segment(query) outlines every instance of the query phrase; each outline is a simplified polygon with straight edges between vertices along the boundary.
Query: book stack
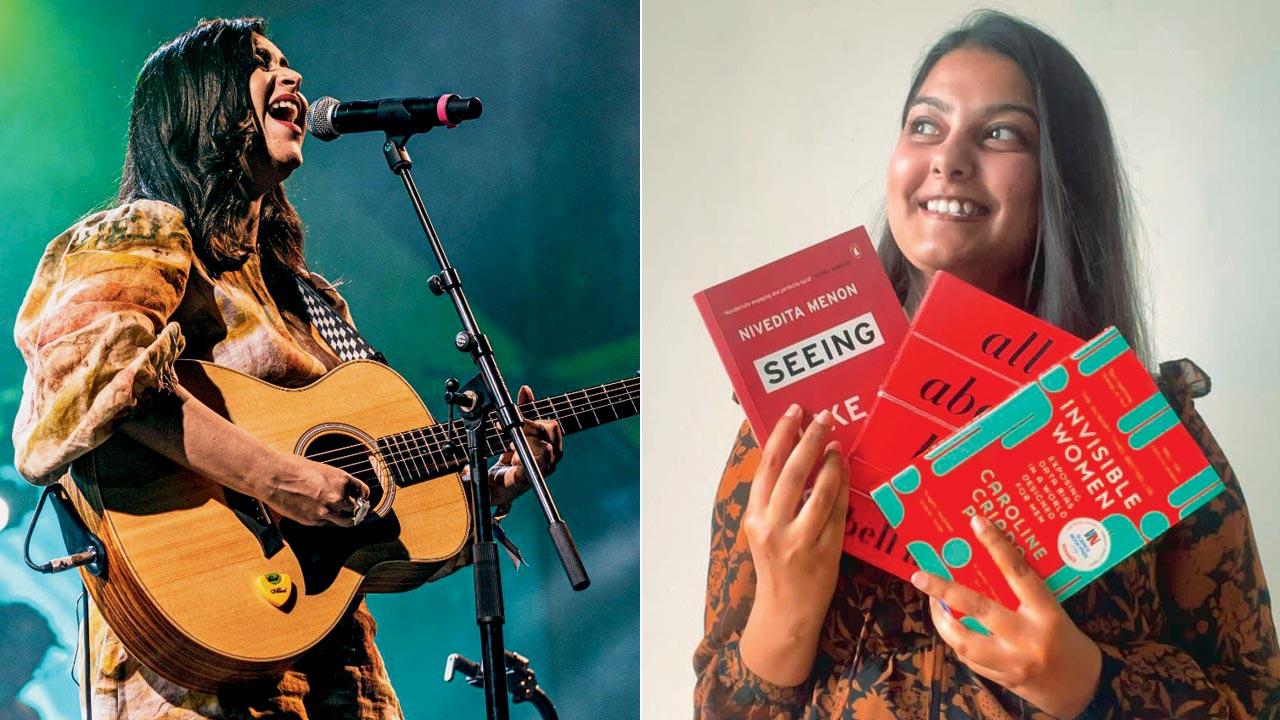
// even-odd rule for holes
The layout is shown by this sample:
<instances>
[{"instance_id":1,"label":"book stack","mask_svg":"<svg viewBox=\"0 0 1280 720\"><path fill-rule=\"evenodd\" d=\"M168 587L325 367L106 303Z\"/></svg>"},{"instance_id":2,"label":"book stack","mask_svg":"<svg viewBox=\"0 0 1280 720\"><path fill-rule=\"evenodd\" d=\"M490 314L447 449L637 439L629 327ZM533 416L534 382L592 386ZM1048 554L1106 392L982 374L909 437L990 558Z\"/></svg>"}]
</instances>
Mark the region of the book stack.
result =
<instances>
[{"instance_id":1,"label":"book stack","mask_svg":"<svg viewBox=\"0 0 1280 720\"><path fill-rule=\"evenodd\" d=\"M840 423L835 436L850 450L850 513L844 551L906 580L918 567L955 580L1015 608L1017 601L983 548L976 548L967 518L981 512L1005 532L1060 599L1069 596L1223 490L1220 480L1123 338L1113 328L1087 342L942 272L937 272L909 327L863 228L858 228L699 293L695 298L757 438L765 439L784 410L794 401L812 413L831 408Z\"/></svg>"},{"instance_id":2,"label":"book stack","mask_svg":"<svg viewBox=\"0 0 1280 720\"><path fill-rule=\"evenodd\" d=\"M908 463L971 420L981 416L1083 341L983 292L946 273L937 272L880 387L865 426L850 454L850 482L856 507L846 528L844 552L906 579L917 569L917 563L869 494Z\"/></svg>"}]
</instances>

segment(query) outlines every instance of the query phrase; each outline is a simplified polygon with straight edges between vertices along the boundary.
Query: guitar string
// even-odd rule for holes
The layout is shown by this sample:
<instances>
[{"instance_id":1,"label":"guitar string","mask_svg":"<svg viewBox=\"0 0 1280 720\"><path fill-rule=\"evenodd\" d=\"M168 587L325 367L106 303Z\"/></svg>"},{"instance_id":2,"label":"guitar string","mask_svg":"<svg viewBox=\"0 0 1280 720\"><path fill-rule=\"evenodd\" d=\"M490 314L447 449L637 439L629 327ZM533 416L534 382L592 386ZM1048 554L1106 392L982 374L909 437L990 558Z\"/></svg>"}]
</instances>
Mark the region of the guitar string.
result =
<instances>
[{"instance_id":1,"label":"guitar string","mask_svg":"<svg viewBox=\"0 0 1280 720\"><path fill-rule=\"evenodd\" d=\"M622 419L615 408L628 403L637 409L636 402L639 396L638 387L628 388L622 393L594 391L594 395L584 389L584 401L576 401L565 396L563 400L548 398L521 405L522 414L538 419L550 411L552 416L559 418L570 417L576 421L582 416L594 413L597 423L601 423L599 411L609 409L614 411L615 419ZM449 443L456 432L446 422L410 430L378 438L389 443L387 447L378 449L378 454L385 454L389 451L391 458L384 458L400 464L425 459L434 464L436 460L428 456L436 452L447 463L448 459L444 452L444 446ZM322 462L341 469L348 469L335 463L354 458L364 458L371 454L367 449L354 450L352 445L307 455L308 459ZM502 431L490 427L485 438L487 442L502 439ZM412 446L405 445L406 435L413 434L421 436ZM436 440L442 431L445 437L443 443ZM337 457L328 457L341 451L348 453ZM532 416L530 410L539 413L537 417ZM418 452L418 447L425 448L425 452ZM459 426L460 422L454 421L453 426Z\"/></svg>"},{"instance_id":2,"label":"guitar string","mask_svg":"<svg viewBox=\"0 0 1280 720\"><path fill-rule=\"evenodd\" d=\"M435 477L466 464L462 459L445 452L445 448L456 436L459 423L451 425L441 424L415 429L383 438L384 447L376 451L376 457L398 473L407 472L407 477ZM559 396L563 399L549 398L531 403L539 413L549 408L563 419L581 422L581 416L593 413L597 424L603 424L599 411L603 408L613 410L616 419L621 419L620 407L629 402L638 414L638 377L578 391L587 401L576 401L568 396ZM366 473L373 466L367 459L374 454L362 449L341 458L330 458L329 463L360 457L358 467ZM601 393L608 385L626 385L626 396L613 401L608 398L617 391L606 391L603 403L599 402ZM501 449L502 431L491 427L485 434L486 450L496 441ZM352 466L334 466L352 472ZM418 451L418 446L425 448L425 452ZM568 409L555 410L561 406Z\"/></svg>"},{"instance_id":3,"label":"guitar string","mask_svg":"<svg viewBox=\"0 0 1280 720\"><path fill-rule=\"evenodd\" d=\"M404 445L401 433L380 438L396 444L376 451L382 457L389 453L391 457L383 457L384 461L405 465L410 461L427 460L429 464L436 464L436 459L429 456L433 453L439 454L445 465L449 465L449 459L444 452L444 446L452 440L444 424L440 424L405 432L429 431L432 437L417 441L419 446L425 448L426 452L420 452L414 447ZM557 412L559 418L571 417L575 420L590 413L595 415L598 423L600 422L599 411L604 408L613 409L628 402L634 406L639 394L637 389L627 391L626 396L612 402L594 402L587 404L569 404L570 412ZM339 462L356 458L363 460L371 454L367 449L360 449L342 456L324 459L325 463L337 468L347 470L352 466L337 465ZM502 440L502 431L490 427L485 438L487 444ZM353 446L347 446L306 457L314 460L327 454L352 450ZM443 442L439 442L437 429L445 434ZM622 419L615 409L615 419Z\"/></svg>"},{"instance_id":4,"label":"guitar string","mask_svg":"<svg viewBox=\"0 0 1280 720\"><path fill-rule=\"evenodd\" d=\"M586 401L575 401L570 397L573 393L533 401L519 406L522 415L526 415L530 409L539 412L540 417L549 411L554 415L573 415L574 417L629 401L635 406L634 399L630 396L611 401L610 396L624 392L631 394L638 391L638 377L602 385L574 392L582 393ZM393 442L402 440L404 435L411 433L429 433L434 436L438 428L450 436L454 434L449 423L437 423L423 428L415 428L379 438L379 440L389 439ZM327 463L354 456L352 454L336 458L327 458L328 455L349 450L349 446L320 452L307 457L311 459L324 458ZM636 385L623 389L607 389L609 385ZM461 421L453 421L452 426L456 427L461 425Z\"/></svg>"},{"instance_id":5,"label":"guitar string","mask_svg":"<svg viewBox=\"0 0 1280 720\"><path fill-rule=\"evenodd\" d=\"M623 392L631 393L639 388L639 378L628 378L577 391L554 397L545 397L519 406L522 415L529 415L530 410L538 411L540 417L548 413L555 415L583 415L630 401L635 405L634 398L624 397L616 401L611 400L611 396ZM377 439L400 438L409 433L429 433L434 435L437 429L443 430L447 436L451 436L449 423L435 423L422 428L414 428ZM326 461L342 460L342 457L326 457L334 453L349 450L349 447L341 447L306 456L313 460L325 457ZM585 402L572 400L570 396L576 393L584 393ZM609 390L609 386L633 386L637 387L615 388ZM453 420L454 427L461 427L461 421Z\"/></svg>"},{"instance_id":6,"label":"guitar string","mask_svg":"<svg viewBox=\"0 0 1280 720\"><path fill-rule=\"evenodd\" d=\"M443 451L443 446L427 440L429 448L427 453L391 449L390 455L384 451L377 451L373 453L362 451L346 456L343 461L358 457L360 462L353 464L335 464L334 460L328 463L333 467L343 470L364 481L371 479L361 476L373 472L372 482L380 484L374 462L370 458L375 457L391 469L404 473L407 469L409 478L418 477L435 477L445 474L455 467L460 467L466 464L463 458L448 458ZM495 441L502 443L501 432L491 430L486 437L486 449ZM613 405L598 405L594 408L585 410L574 415L584 415L602 407L613 407ZM440 455L440 460L429 456L434 451ZM634 400L639 396L633 394L627 399Z\"/></svg>"},{"instance_id":7,"label":"guitar string","mask_svg":"<svg viewBox=\"0 0 1280 720\"><path fill-rule=\"evenodd\" d=\"M391 447L373 453L366 451L359 451L341 459L346 460L360 458L356 464L332 461L328 464L334 467L353 473L358 470L367 472L372 466L371 456L400 472L409 471L409 476L422 475L432 476L445 473L453 466L465 465L465 459L446 456L442 445L434 441L427 441L428 448L426 453L401 450ZM491 431L486 438L486 450L496 442L501 447L502 435L496 431ZM439 454L440 458L431 457L431 453ZM588 411L584 411L579 415L585 415Z\"/></svg>"}]
</instances>

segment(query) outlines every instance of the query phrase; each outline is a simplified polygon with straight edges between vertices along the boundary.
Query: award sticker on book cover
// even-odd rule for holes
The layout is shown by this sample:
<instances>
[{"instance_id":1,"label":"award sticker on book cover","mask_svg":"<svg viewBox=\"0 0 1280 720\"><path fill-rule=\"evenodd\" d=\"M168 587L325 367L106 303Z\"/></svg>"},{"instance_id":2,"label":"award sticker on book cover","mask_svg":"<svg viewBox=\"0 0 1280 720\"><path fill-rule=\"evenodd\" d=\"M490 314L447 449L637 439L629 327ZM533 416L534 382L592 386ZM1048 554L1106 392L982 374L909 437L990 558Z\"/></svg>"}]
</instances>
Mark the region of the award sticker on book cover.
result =
<instances>
[{"instance_id":1,"label":"award sticker on book cover","mask_svg":"<svg viewBox=\"0 0 1280 720\"><path fill-rule=\"evenodd\" d=\"M1083 572L1094 570L1102 566L1110 554L1111 541L1110 534L1106 528L1100 521L1086 517L1078 517L1070 520L1063 526L1058 539L1058 549L1064 564L1075 570Z\"/></svg>"}]
</instances>

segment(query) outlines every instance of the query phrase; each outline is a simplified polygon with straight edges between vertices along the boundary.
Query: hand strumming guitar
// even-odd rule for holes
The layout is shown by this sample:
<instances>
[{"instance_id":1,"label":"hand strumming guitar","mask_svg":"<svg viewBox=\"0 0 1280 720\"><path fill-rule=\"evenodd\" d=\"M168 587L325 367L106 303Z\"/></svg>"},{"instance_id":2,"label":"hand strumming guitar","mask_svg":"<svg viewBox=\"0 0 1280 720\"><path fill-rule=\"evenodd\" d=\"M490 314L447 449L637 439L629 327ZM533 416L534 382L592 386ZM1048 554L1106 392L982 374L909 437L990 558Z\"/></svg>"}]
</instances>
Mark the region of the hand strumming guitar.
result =
<instances>
[{"instance_id":1,"label":"hand strumming guitar","mask_svg":"<svg viewBox=\"0 0 1280 720\"><path fill-rule=\"evenodd\" d=\"M169 459L230 489L261 500L277 513L305 525L353 525L357 508L356 498L369 498L369 487L345 471L292 454L275 450L215 412L179 385L172 394L156 398L145 413L138 414L119 427L125 434Z\"/></svg>"},{"instance_id":2,"label":"hand strumming guitar","mask_svg":"<svg viewBox=\"0 0 1280 720\"><path fill-rule=\"evenodd\" d=\"M302 524L315 526L329 524L349 527L355 523L357 498L368 499L370 491L366 484L343 470L290 453L270 451L265 469L254 474L261 484L255 496L280 514Z\"/></svg>"}]
</instances>

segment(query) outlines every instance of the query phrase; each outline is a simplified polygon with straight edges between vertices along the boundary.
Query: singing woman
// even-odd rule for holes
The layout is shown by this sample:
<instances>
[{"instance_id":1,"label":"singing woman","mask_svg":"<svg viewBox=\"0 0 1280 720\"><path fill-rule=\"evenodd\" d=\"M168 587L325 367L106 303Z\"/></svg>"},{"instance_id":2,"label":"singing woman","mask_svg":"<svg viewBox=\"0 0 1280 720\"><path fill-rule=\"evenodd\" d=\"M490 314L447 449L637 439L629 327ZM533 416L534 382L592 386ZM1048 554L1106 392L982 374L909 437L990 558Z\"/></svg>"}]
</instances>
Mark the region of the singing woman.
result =
<instances>
[{"instance_id":1,"label":"singing woman","mask_svg":"<svg viewBox=\"0 0 1280 720\"><path fill-rule=\"evenodd\" d=\"M794 407L761 447L744 423L717 493L707 593L705 637L695 652L697 718L876 718L1155 717L1250 718L1275 712L1280 700L1280 657L1267 589L1239 482L1191 401L1209 391L1209 378L1188 360L1160 365L1161 387L1227 486L1219 497L1061 605L999 531L982 522L972 529L1022 601L1017 611L944 579L918 571L909 583L840 553L849 491L843 449L826 441L833 419L828 411L809 419ZM889 163L885 203L887 223L879 250L904 307L913 312L932 274L943 269L1082 338L1115 324L1136 348L1144 348L1123 176L1103 104L1090 78L1067 49L1039 29L999 12L981 12L945 36L926 53L906 96L897 144ZM979 618L993 633L981 636L961 624L947 608ZM802 501L803 484L816 467L816 488Z\"/></svg>"},{"instance_id":2,"label":"singing woman","mask_svg":"<svg viewBox=\"0 0 1280 720\"><path fill-rule=\"evenodd\" d=\"M14 334L27 366L22 404L14 430L17 469L34 484L56 482L75 460L117 432L224 486L259 499L282 516L307 525L352 525L369 488L342 470L272 449L227 421L188 393L175 378L174 362L181 357L209 361L282 386L306 386L341 362L311 323L294 277L310 282L348 322L347 306L332 285L306 269L301 220L287 199L282 182L302 164L303 124L307 103L301 92L302 77L266 36L260 19L208 20L160 47L145 61L134 91L126 154L116 207L89 215L53 240L43 255L18 316ZM89 656L94 718L401 718L402 712L374 642L375 624L361 601L342 618L335 630L284 674L210 695L175 686L133 658L94 610ZM528 485L518 460L505 456L489 475L495 505L506 504ZM540 466L549 472L561 453L559 426L552 421L525 423ZM444 565L436 578L459 567L460 560Z\"/></svg>"}]
</instances>

